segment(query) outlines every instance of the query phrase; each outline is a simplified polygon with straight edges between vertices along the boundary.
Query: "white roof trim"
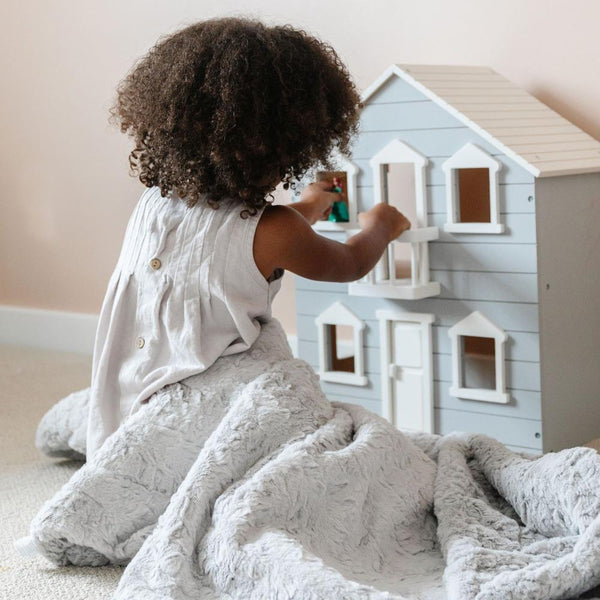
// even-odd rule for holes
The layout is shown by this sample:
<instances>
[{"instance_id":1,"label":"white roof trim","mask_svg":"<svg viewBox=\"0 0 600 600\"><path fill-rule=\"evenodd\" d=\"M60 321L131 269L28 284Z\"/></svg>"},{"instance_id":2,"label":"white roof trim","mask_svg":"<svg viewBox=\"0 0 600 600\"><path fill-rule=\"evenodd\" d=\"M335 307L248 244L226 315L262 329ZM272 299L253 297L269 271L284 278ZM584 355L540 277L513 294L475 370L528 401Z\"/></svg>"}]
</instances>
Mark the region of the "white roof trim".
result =
<instances>
[{"instance_id":1,"label":"white roof trim","mask_svg":"<svg viewBox=\"0 0 600 600\"><path fill-rule=\"evenodd\" d=\"M341 302L336 301L315 318L315 324L320 325L325 324L330 325L349 325L357 328L361 330L365 328L365 323Z\"/></svg>"},{"instance_id":2,"label":"white roof trim","mask_svg":"<svg viewBox=\"0 0 600 600\"><path fill-rule=\"evenodd\" d=\"M415 78L408 71L411 65L399 65L393 64L386 69L370 86L366 88L361 96L361 102L366 103L371 96L393 76L401 78L467 126L495 147L501 152L521 166L535 177L581 173L600 172L600 141L598 145L598 155L588 159L575 159L571 161L573 165L565 164L565 160L559 160L553 165L540 159L540 167L524 158L518 153L502 142L483 127L479 125ZM529 94L527 95L556 116L560 116L534 97ZM585 133L567 120L563 119L575 132ZM439 66L440 71L446 69L449 73L453 70L461 67ZM499 75L490 68L488 72L492 75ZM597 141L586 133L590 142ZM515 86L515 91L520 89Z\"/></svg>"},{"instance_id":3,"label":"white roof trim","mask_svg":"<svg viewBox=\"0 0 600 600\"><path fill-rule=\"evenodd\" d=\"M462 168L483 167L491 169L497 173L503 165L478 146L470 142L468 142L442 164L442 169L446 172L454 168Z\"/></svg>"},{"instance_id":4,"label":"white roof trim","mask_svg":"<svg viewBox=\"0 0 600 600\"><path fill-rule=\"evenodd\" d=\"M414 163L423 167L429 163L428 159L405 142L399 139L394 139L372 157L369 162L371 166L375 166L388 163L401 162Z\"/></svg>"},{"instance_id":5,"label":"white roof trim","mask_svg":"<svg viewBox=\"0 0 600 600\"><path fill-rule=\"evenodd\" d=\"M502 342L508 339L506 332L494 323L479 311L475 311L449 329L448 334L452 339L458 336L490 337Z\"/></svg>"}]
</instances>

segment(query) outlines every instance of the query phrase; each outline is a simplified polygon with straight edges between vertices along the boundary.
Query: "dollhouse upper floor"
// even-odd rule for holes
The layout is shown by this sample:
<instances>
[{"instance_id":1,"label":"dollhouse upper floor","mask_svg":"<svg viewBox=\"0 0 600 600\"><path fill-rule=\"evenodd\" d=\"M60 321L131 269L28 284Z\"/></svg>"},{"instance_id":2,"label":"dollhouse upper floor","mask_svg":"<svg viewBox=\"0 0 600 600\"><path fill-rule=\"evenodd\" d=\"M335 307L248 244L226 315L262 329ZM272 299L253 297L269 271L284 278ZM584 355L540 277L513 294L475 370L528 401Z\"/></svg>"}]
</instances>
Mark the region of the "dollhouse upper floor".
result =
<instances>
[{"instance_id":1,"label":"dollhouse upper floor","mask_svg":"<svg viewBox=\"0 0 600 600\"><path fill-rule=\"evenodd\" d=\"M332 157L333 171L319 168L306 179L335 176L343 190L347 207L347 219L317 223L316 229L343 240L357 228L356 213L370 209L377 201L393 204L411 220L411 230L390 245L378 265L361 281L349 286L349 294L413 300L440 295L447 282L436 279L436 270L483 271L503 268L510 273L535 273L536 251L535 183L539 178L571 175L600 171L600 143L521 89L488 67L417 65L391 65L364 93L360 129L351 157Z\"/></svg>"}]
</instances>

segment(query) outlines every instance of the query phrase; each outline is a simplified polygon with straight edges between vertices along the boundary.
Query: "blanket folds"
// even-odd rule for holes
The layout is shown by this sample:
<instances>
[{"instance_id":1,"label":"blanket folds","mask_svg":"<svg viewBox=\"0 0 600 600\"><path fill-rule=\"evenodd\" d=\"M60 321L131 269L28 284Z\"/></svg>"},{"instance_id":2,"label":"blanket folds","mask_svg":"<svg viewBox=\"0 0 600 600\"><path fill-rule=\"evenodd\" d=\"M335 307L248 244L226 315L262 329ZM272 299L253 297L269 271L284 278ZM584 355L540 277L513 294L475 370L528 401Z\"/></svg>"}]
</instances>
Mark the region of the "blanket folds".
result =
<instances>
[{"instance_id":1,"label":"blanket folds","mask_svg":"<svg viewBox=\"0 0 600 600\"><path fill-rule=\"evenodd\" d=\"M127 565L115 595L114 600L297 599L544 600L575 597L600 583L600 458L593 449L577 448L539 457L516 454L486 436L462 434L443 436L398 431L380 417L356 405L328 401L320 389L318 378L307 363L293 358L279 322L271 320L248 352L221 358L205 372L162 389L126 421L39 512L30 529L36 549L57 565ZM36 444L49 456L84 458L88 390L81 390L61 400L40 422Z\"/></svg>"}]
</instances>

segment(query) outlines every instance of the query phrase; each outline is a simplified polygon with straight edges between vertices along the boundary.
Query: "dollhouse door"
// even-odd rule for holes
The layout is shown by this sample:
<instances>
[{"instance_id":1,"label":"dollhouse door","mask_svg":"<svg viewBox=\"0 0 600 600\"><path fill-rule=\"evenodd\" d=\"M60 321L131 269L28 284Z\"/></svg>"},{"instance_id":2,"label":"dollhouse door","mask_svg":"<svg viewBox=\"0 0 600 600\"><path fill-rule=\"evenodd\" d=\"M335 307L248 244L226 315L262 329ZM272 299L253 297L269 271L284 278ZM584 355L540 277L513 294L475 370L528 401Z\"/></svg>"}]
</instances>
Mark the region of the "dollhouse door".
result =
<instances>
[{"instance_id":1,"label":"dollhouse door","mask_svg":"<svg viewBox=\"0 0 600 600\"><path fill-rule=\"evenodd\" d=\"M387 319L382 328L384 335L383 345L384 359L388 363L384 373L384 413L397 428L433 432L432 369L431 338L431 315L418 315L408 313L401 318Z\"/></svg>"}]
</instances>

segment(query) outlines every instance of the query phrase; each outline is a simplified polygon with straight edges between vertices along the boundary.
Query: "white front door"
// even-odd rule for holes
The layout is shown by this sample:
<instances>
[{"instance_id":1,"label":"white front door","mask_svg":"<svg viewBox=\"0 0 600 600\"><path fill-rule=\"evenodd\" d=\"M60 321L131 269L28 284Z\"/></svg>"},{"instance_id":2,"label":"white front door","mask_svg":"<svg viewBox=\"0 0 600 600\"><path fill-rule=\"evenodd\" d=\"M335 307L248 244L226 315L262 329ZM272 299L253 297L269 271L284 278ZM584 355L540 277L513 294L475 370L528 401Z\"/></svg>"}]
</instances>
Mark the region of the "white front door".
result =
<instances>
[{"instance_id":1,"label":"white front door","mask_svg":"<svg viewBox=\"0 0 600 600\"><path fill-rule=\"evenodd\" d=\"M430 315L384 311L378 311L377 315L381 322L382 346L383 413L397 428L433 432L432 362L431 327L434 317Z\"/></svg>"}]
</instances>

